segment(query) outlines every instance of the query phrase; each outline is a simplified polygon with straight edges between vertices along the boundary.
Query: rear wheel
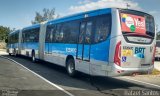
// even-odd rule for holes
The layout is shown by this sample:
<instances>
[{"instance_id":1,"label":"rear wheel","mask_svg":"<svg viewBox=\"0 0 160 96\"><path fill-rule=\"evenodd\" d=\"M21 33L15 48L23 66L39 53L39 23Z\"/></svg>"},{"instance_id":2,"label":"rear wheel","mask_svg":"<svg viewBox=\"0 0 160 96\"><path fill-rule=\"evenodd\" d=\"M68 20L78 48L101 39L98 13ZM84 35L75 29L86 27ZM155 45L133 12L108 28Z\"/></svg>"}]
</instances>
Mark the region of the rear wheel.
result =
<instances>
[{"instance_id":1,"label":"rear wheel","mask_svg":"<svg viewBox=\"0 0 160 96\"><path fill-rule=\"evenodd\" d=\"M9 56L11 56L11 53L9 53Z\"/></svg>"},{"instance_id":2,"label":"rear wheel","mask_svg":"<svg viewBox=\"0 0 160 96\"><path fill-rule=\"evenodd\" d=\"M34 62L36 62L35 53L33 50L32 55L32 62L36 63Z\"/></svg>"},{"instance_id":3,"label":"rear wheel","mask_svg":"<svg viewBox=\"0 0 160 96\"><path fill-rule=\"evenodd\" d=\"M159 57L155 57L155 61L157 61L157 58Z\"/></svg>"},{"instance_id":4,"label":"rear wheel","mask_svg":"<svg viewBox=\"0 0 160 96\"><path fill-rule=\"evenodd\" d=\"M67 66L67 71L69 75L69 76L74 77L76 75L75 64L74 59L71 59L67 60L67 64L66 68Z\"/></svg>"}]
</instances>

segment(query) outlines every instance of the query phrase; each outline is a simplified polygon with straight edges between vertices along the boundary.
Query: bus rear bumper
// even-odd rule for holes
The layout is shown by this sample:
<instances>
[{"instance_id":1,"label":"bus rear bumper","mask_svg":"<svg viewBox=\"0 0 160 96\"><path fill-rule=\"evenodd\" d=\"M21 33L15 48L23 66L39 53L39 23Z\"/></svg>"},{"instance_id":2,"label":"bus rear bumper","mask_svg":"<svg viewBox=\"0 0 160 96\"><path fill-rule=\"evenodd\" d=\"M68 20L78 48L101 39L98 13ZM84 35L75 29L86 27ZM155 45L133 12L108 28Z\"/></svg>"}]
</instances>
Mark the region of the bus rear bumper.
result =
<instances>
[{"instance_id":1,"label":"bus rear bumper","mask_svg":"<svg viewBox=\"0 0 160 96\"><path fill-rule=\"evenodd\" d=\"M113 76L128 76L136 74L150 74L152 71L154 67L154 65L149 66L144 68L123 68L119 66L115 65L113 70L115 71L111 72L112 73L108 75L115 77Z\"/></svg>"}]
</instances>

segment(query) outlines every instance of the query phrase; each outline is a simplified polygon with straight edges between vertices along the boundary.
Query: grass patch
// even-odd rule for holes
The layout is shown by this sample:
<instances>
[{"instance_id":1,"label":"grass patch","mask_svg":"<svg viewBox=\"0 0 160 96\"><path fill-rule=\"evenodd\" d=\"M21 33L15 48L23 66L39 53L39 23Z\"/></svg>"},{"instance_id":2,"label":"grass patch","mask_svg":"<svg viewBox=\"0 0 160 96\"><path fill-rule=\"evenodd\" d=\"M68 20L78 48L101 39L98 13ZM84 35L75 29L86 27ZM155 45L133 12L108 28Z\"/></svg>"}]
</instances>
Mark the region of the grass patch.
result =
<instances>
[{"instance_id":1,"label":"grass patch","mask_svg":"<svg viewBox=\"0 0 160 96\"><path fill-rule=\"evenodd\" d=\"M156 69L153 69L152 73L150 74L155 75L160 75L160 71Z\"/></svg>"}]
</instances>

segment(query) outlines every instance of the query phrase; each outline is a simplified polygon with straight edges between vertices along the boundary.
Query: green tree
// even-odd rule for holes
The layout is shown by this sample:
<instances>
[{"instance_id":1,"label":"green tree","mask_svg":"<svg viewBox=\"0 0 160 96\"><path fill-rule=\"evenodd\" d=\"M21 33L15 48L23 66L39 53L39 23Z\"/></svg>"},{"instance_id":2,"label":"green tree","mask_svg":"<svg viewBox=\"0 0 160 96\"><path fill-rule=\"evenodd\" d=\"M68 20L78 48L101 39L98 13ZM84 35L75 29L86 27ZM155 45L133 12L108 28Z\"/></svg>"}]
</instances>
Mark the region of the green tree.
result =
<instances>
[{"instance_id":1,"label":"green tree","mask_svg":"<svg viewBox=\"0 0 160 96\"><path fill-rule=\"evenodd\" d=\"M55 19L59 17L59 15L55 13L55 8L50 9L52 10L45 8L44 8L42 12L42 15L40 12L36 12L36 15L33 21L31 21L32 24L36 24L39 23L50 20Z\"/></svg>"},{"instance_id":2,"label":"green tree","mask_svg":"<svg viewBox=\"0 0 160 96\"><path fill-rule=\"evenodd\" d=\"M11 31L12 30L8 27L0 26L0 41L6 41L4 40L8 38L9 31L10 33Z\"/></svg>"}]
</instances>

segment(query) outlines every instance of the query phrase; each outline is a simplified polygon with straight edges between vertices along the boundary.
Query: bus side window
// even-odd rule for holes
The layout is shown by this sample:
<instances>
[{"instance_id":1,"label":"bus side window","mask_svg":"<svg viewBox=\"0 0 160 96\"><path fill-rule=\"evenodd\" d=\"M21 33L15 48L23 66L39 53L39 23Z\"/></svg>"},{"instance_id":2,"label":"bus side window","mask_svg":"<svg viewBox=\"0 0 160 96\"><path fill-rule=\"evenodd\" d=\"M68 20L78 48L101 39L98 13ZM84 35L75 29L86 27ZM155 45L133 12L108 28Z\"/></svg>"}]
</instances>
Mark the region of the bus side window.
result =
<instances>
[{"instance_id":1,"label":"bus side window","mask_svg":"<svg viewBox=\"0 0 160 96\"><path fill-rule=\"evenodd\" d=\"M15 35L15 43L18 43L18 31Z\"/></svg>"},{"instance_id":2,"label":"bus side window","mask_svg":"<svg viewBox=\"0 0 160 96\"><path fill-rule=\"evenodd\" d=\"M65 35L63 33L62 24L58 24L57 27L55 34L55 42L57 43L61 43L63 39L63 35Z\"/></svg>"},{"instance_id":3,"label":"bus side window","mask_svg":"<svg viewBox=\"0 0 160 96\"><path fill-rule=\"evenodd\" d=\"M82 44L84 42L84 38L85 28L85 23L81 23L80 29L79 40L79 44Z\"/></svg>"},{"instance_id":4,"label":"bus side window","mask_svg":"<svg viewBox=\"0 0 160 96\"><path fill-rule=\"evenodd\" d=\"M52 29L53 25L48 25L47 28L46 33L46 37L45 41L46 43L50 43L51 42L53 37L52 38L52 33L53 27Z\"/></svg>"},{"instance_id":5,"label":"bus side window","mask_svg":"<svg viewBox=\"0 0 160 96\"><path fill-rule=\"evenodd\" d=\"M109 35L111 27L110 29L111 26L110 21L111 20L110 17L111 16L105 15L97 18L96 19L96 26L95 39L94 38L95 43L101 42L105 40L106 40L107 36Z\"/></svg>"},{"instance_id":6,"label":"bus side window","mask_svg":"<svg viewBox=\"0 0 160 96\"><path fill-rule=\"evenodd\" d=\"M79 21L72 21L68 23L68 32L66 33L69 33L67 37L69 38L67 38L68 40L67 44L68 43L77 43L78 39L79 29Z\"/></svg>"},{"instance_id":7,"label":"bus side window","mask_svg":"<svg viewBox=\"0 0 160 96\"><path fill-rule=\"evenodd\" d=\"M63 36L62 35L60 36L64 38L62 40L61 42L66 43L76 43L77 41L78 34L79 30L77 29L79 29L79 25L77 21L72 21L64 23L63 24L63 25L61 29L61 34L63 33Z\"/></svg>"},{"instance_id":8,"label":"bus side window","mask_svg":"<svg viewBox=\"0 0 160 96\"><path fill-rule=\"evenodd\" d=\"M22 41L24 44L25 40L25 32L23 30L22 35Z\"/></svg>"},{"instance_id":9,"label":"bus side window","mask_svg":"<svg viewBox=\"0 0 160 96\"><path fill-rule=\"evenodd\" d=\"M86 44L90 44L91 42L91 38L92 26L92 22L87 22L86 31L86 32L85 36L86 34L85 38L85 42Z\"/></svg>"},{"instance_id":10,"label":"bus side window","mask_svg":"<svg viewBox=\"0 0 160 96\"><path fill-rule=\"evenodd\" d=\"M28 34L29 32L30 31L26 30L22 33L24 34L23 37L24 35L24 40L22 41L26 42L24 43L29 42L29 38L28 40L29 36Z\"/></svg>"},{"instance_id":11,"label":"bus side window","mask_svg":"<svg viewBox=\"0 0 160 96\"><path fill-rule=\"evenodd\" d=\"M39 27L35 29L34 30L34 40L32 41L36 42L39 42L39 34L40 28Z\"/></svg>"}]
</instances>

